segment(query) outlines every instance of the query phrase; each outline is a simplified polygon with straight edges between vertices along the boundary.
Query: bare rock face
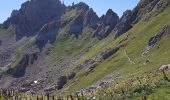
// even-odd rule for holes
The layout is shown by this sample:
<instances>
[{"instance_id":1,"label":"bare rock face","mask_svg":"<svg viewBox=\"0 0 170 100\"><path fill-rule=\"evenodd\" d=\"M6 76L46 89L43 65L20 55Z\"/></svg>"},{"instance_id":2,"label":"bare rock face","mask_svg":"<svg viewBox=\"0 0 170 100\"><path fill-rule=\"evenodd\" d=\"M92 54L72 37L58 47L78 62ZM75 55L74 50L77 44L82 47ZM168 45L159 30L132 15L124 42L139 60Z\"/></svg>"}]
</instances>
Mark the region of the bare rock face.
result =
<instances>
[{"instance_id":1,"label":"bare rock face","mask_svg":"<svg viewBox=\"0 0 170 100\"><path fill-rule=\"evenodd\" d=\"M52 21L52 22L45 24L40 30L37 34L39 35L36 37L36 44L40 50L41 52L43 48L48 42L51 43L52 43L56 41L58 29L60 28L60 21Z\"/></svg>"},{"instance_id":2,"label":"bare rock face","mask_svg":"<svg viewBox=\"0 0 170 100\"><path fill-rule=\"evenodd\" d=\"M107 59L116 53L119 49L120 48L113 48L115 47L107 49L98 55L95 56L90 59L85 61L81 64L77 66L76 67L75 71L78 71L84 68L87 68L85 73L84 74L84 75L88 75L89 73L93 72L93 70L98 66L98 62L99 64L102 60L103 61Z\"/></svg>"},{"instance_id":3,"label":"bare rock face","mask_svg":"<svg viewBox=\"0 0 170 100\"><path fill-rule=\"evenodd\" d=\"M132 24L135 19L135 17L132 12L131 10L128 10L124 12L123 15L118 23L114 29L114 31L113 31L115 34L114 39L115 39L127 31L131 28L132 28Z\"/></svg>"},{"instance_id":4,"label":"bare rock face","mask_svg":"<svg viewBox=\"0 0 170 100\"><path fill-rule=\"evenodd\" d=\"M113 31L114 33L114 39L115 39L121 35L126 32L133 27L133 23L134 24L141 20L146 21L148 21L151 16L154 16L158 14L163 10L164 10L165 7L170 4L170 0L141 0L135 8L131 11L129 10L125 11L123 15L120 20L116 26Z\"/></svg>"},{"instance_id":5,"label":"bare rock face","mask_svg":"<svg viewBox=\"0 0 170 100\"><path fill-rule=\"evenodd\" d=\"M2 40L0 40L0 47L2 43Z\"/></svg>"},{"instance_id":6,"label":"bare rock face","mask_svg":"<svg viewBox=\"0 0 170 100\"><path fill-rule=\"evenodd\" d=\"M57 87L58 85L58 90L62 88L63 88L63 86L67 83L67 79L68 80L66 76L62 76L58 78Z\"/></svg>"},{"instance_id":7,"label":"bare rock face","mask_svg":"<svg viewBox=\"0 0 170 100\"><path fill-rule=\"evenodd\" d=\"M148 17L149 13L153 10L154 6L161 0L141 0L138 4L133 11L133 12L136 16L136 22L140 20L141 19L146 19L144 18Z\"/></svg>"},{"instance_id":8,"label":"bare rock face","mask_svg":"<svg viewBox=\"0 0 170 100\"><path fill-rule=\"evenodd\" d=\"M69 80L74 78L76 75L76 73L74 72L70 72L67 77Z\"/></svg>"},{"instance_id":9,"label":"bare rock face","mask_svg":"<svg viewBox=\"0 0 170 100\"><path fill-rule=\"evenodd\" d=\"M138 4L133 11L133 12L136 16L136 22L140 20L141 19L145 20L146 22L152 15L157 14L161 11L168 5L170 4L170 0L141 0Z\"/></svg>"},{"instance_id":10,"label":"bare rock face","mask_svg":"<svg viewBox=\"0 0 170 100\"><path fill-rule=\"evenodd\" d=\"M102 60L103 58L104 60L108 58L114 54L120 49L118 48L110 48L105 51L101 53Z\"/></svg>"},{"instance_id":11,"label":"bare rock face","mask_svg":"<svg viewBox=\"0 0 170 100\"><path fill-rule=\"evenodd\" d=\"M36 59L37 61L38 57L38 53L30 53L32 54L27 54L23 56L23 57L16 66L13 67L15 68L10 68L7 72L17 78L24 76L26 70L26 66L27 68L28 66L33 64Z\"/></svg>"},{"instance_id":12,"label":"bare rock face","mask_svg":"<svg viewBox=\"0 0 170 100\"><path fill-rule=\"evenodd\" d=\"M84 18L83 20L83 14L81 14L77 16L74 20L74 22L73 20L69 27L69 34L74 34L77 39L80 33L81 35L84 25L83 27L83 22Z\"/></svg>"},{"instance_id":13,"label":"bare rock face","mask_svg":"<svg viewBox=\"0 0 170 100\"><path fill-rule=\"evenodd\" d=\"M84 27L88 27L95 28L96 24L99 20L99 19L95 12L90 8L89 7L89 6L84 3L81 2L71 7L70 9L74 9L78 11L76 12L78 12L76 17L73 19L69 25L69 28L68 33L72 35L72 34L75 35L75 36L77 39L80 34L81 34Z\"/></svg>"},{"instance_id":14,"label":"bare rock face","mask_svg":"<svg viewBox=\"0 0 170 100\"><path fill-rule=\"evenodd\" d=\"M14 10L11 15L11 16L8 20L3 23L4 28L8 28L10 25L14 25L16 29L16 33L15 31L16 36L16 40L18 40L22 38L24 36L31 36L36 34L36 33L42 26L50 21L57 19L59 19L61 16L65 11L65 6L61 4L62 3L58 0L30 0L32 1L28 1L23 4L22 5L20 10Z\"/></svg>"},{"instance_id":15,"label":"bare rock face","mask_svg":"<svg viewBox=\"0 0 170 100\"><path fill-rule=\"evenodd\" d=\"M119 18L115 12L113 12L110 8L106 13L106 15L102 16L101 19L101 23L102 23L107 26L108 25L112 26L112 27L116 25L119 19Z\"/></svg>"},{"instance_id":16,"label":"bare rock face","mask_svg":"<svg viewBox=\"0 0 170 100\"><path fill-rule=\"evenodd\" d=\"M115 13L110 9L109 9L106 14L107 15L103 15L100 19L100 23L99 21L98 26L95 32L94 33L94 37L95 35L98 39L102 39L109 35L110 32L111 34L111 32L114 28L117 23L118 23L119 19L119 18L116 13Z\"/></svg>"},{"instance_id":17,"label":"bare rock face","mask_svg":"<svg viewBox=\"0 0 170 100\"><path fill-rule=\"evenodd\" d=\"M154 46L157 42L161 40L161 38L163 38L165 36L170 34L170 25L165 25L167 26L164 26L162 30L154 36L150 38L148 42L148 46Z\"/></svg>"},{"instance_id":18,"label":"bare rock face","mask_svg":"<svg viewBox=\"0 0 170 100\"><path fill-rule=\"evenodd\" d=\"M99 20L99 18L93 10L93 9L90 8L87 12L85 16L84 25L89 26L95 29L98 28L96 26L98 25L96 25Z\"/></svg>"}]
</instances>

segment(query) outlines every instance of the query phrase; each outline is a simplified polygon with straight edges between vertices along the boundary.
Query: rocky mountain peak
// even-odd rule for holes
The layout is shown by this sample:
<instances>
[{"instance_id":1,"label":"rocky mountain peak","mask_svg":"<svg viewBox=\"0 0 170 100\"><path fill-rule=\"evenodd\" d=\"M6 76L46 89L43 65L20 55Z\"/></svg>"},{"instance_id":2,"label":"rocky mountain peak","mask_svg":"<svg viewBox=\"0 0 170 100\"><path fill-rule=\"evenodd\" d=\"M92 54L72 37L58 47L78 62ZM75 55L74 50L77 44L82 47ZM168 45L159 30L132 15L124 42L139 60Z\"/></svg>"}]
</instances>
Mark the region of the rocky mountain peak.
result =
<instances>
[{"instance_id":1,"label":"rocky mountain peak","mask_svg":"<svg viewBox=\"0 0 170 100\"><path fill-rule=\"evenodd\" d=\"M106 15L102 15L100 18L100 22L99 20L98 26L95 32L94 31L94 36L99 37L97 38L102 39L109 35L112 30L113 30L117 23L118 23L119 19L118 15L110 9L106 12Z\"/></svg>"},{"instance_id":2,"label":"rocky mountain peak","mask_svg":"<svg viewBox=\"0 0 170 100\"><path fill-rule=\"evenodd\" d=\"M113 31L115 34L114 38L117 38L118 37L127 31L132 27L132 24L136 17L131 10L128 10L124 12L122 18L121 16L120 20L116 26Z\"/></svg>"},{"instance_id":3,"label":"rocky mountain peak","mask_svg":"<svg viewBox=\"0 0 170 100\"><path fill-rule=\"evenodd\" d=\"M83 2L81 2L76 5L74 5L80 9L88 10L89 8L89 6Z\"/></svg>"},{"instance_id":4,"label":"rocky mountain peak","mask_svg":"<svg viewBox=\"0 0 170 100\"><path fill-rule=\"evenodd\" d=\"M114 23L117 23L119 19L118 15L114 12L111 10L113 9L109 9L106 13L106 15L103 15L101 18L101 22L103 22L103 24L107 25L111 25L112 26L116 24Z\"/></svg>"},{"instance_id":5,"label":"rocky mountain peak","mask_svg":"<svg viewBox=\"0 0 170 100\"><path fill-rule=\"evenodd\" d=\"M115 33L114 38L114 39L118 37L129 30L129 29L133 27L133 24L137 23L139 20L148 21L151 16L155 16L160 13L160 12L166 8L166 6L170 4L170 0L140 0L140 1L135 8L131 11L129 10L125 11L123 15L118 23L114 29L113 33L114 32Z\"/></svg>"},{"instance_id":6,"label":"rocky mountain peak","mask_svg":"<svg viewBox=\"0 0 170 100\"><path fill-rule=\"evenodd\" d=\"M22 4L21 8L18 11L16 10L13 11L10 18L8 18L8 20L3 23L4 28L8 28L10 24L11 25L14 25L16 29L16 33L15 31L16 36L16 40L18 40L22 38L24 36L31 36L36 34L36 33L42 26L50 21L59 19L61 16L65 11L66 7L58 0L30 0L32 1L28 1Z\"/></svg>"},{"instance_id":7,"label":"rocky mountain peak","mask_svg":"<svg viewBox=\"0 0 170 100\"><path fill-rule=\"evenodd\" d=\"M71 7L69 5L69 8L73 9L77 9L86 11L89 10L89 6L83 2L79 2L81 3L75 4L73 3Z\"/></svg>"},{"instance_id":8,"label":"rocky mountain peak","mask_svg":"<svg viewBox=\"0 0 170 100\"><path fill-rule=\"evenodd\" d=\"M93 10L91 7L87 12L85 16L85 19L84 24L86 25L90 25L90 27L94 27L97 22L99 21L99 17L97 15Z\"/></svg>"}]
</instances>

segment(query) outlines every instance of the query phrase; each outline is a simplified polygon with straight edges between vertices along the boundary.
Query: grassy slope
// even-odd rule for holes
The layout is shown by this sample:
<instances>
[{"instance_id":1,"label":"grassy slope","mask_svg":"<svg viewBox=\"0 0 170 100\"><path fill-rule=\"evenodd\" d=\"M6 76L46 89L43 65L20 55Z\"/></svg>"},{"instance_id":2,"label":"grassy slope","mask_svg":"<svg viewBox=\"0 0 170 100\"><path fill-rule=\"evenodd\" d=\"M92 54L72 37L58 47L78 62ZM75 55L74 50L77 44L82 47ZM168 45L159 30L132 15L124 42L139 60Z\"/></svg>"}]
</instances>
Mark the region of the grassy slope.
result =
<instances>
[{"instance_id":1,"label":"grassy slope","mask_svg":"<svg viewBox=\"0 0 170 100\"><path fill-rule=\"evenodd\" d=\"M55 65L57 65L61 63L64 59L68 59L73 57L81 53L81 52L87 48L91 45L95 44L97 41L97 39L92 38L92 34L93 30L89 28L84 28L81 36L77 39L73 36L68 36L68 35L67 31L70 23L70 21L67 25L60 29L58 33L56 42L53 45L51 49L50 47L50 52L48 56L47 56L49 64L52 66L60 67ZM15 67L22 58L24 54L26 49L31 46L35 44L35 41L34 36L33 38L29 40L26 44L17 49L16 53L14 54L12 58L13 62L12 67ZM73 9L69 11L64 15L62 16L62 20L66 21L66 22L71 20L72 21L78 15L80 11L77 9Z\"/></svg>"},{"instance_id":2,"label":"grassy slope","mask_svg":"<svg viewBox=\"0 0 170 100\"><path fill-rule=\"evenodd\" d=\"M12 62L13 62L11 66L11 68L15 68L22 59L24 55L26 50L28 49L26 48L30 48L35 42L35 38L33 38L35 37L31 38L26 42L28 43L26 43L17 49L15 53L12 57Z\"/></svg>"},{"instance_id":3,"label":"grassy slope","mask_svg":"<svg viewBox=\"0 0 170 100\"><path fill-rule=\"evenodd\" d=\"M170 87L161 87L163 88L158 88L153 94L149 95L148 100L159 100L161 98L163 100L170 100L169 96L170 98L170 90L169 92L170 88Z\"/></svg>"},{"instance_id":4,"label":"grassy slope","mask_svg":"<svg viewBox=\"0 0 170 100\"><path fill-rule=\"evenodd\" d=\"M65 59L68 59L74 57L78 55L85 50L90 46L94 45L97 41L97 39L92 38L92 30L88 28L85 28L83 31L82 35L77 40L74 36L70 36L65 39L62 38L64 37L59 35L56 42L54 43L54 47L51 52L50 59L51 64L56 65ZM63 74L67 74L70 70L71 69L67 69L65 73Z\"/></svg>"},{"instance_id":5,"label":"grassy slope","mask_svg":"<svg viewBox=\"0 0 170 100\"><path fill-rule=\"evenodd\" d=\"M129 31L114 41L111 35L109 36L105 39L96 43L97 41L92 38L88 38L93 34L91 34L92 30L86 28L84 30L82 38L78 39L78 40L73 37L69 37L67 40L63 41L56 41L56 42L52 51L51 62L55 64L56 63L63 57L65 53L69 55L67 56L73 57L77 55L91 44L91 45L95 44L89 51L76 62L74 67L79 64L80 64L84 61L98 54L108 48L116 46L116 43L127 36L129 33L129 39L119 45L125 45L124 47L120 49L117 53L105 61L104 61L95 69L93 73L91 73L87 76L83 76L82 73L85 71L83 70L79 73L78 74L75 79L71 80L65 87L69 86L69 84L75 83L71 86L70 87L68 91L70 93L80 89L88 86L101 79L105 76L115 71L115 70L119 71L122 76L124 77L131 74L138 72L142 73L160 67L160 65L170 63L170 53L169 48L170 50L170 46L169 42L170 40L169 36L164 38L159 42L160 46L160 48L158 49L154 49L150 52L142 57L141 54L146 48L146 44L149 38L159 32L162 27L167 24L170 24L170 19L169 21L170 16L169 11L170 11L170 7L168 7L164 12L155 17L154 17L147 22L142 22L142 21L135 25L134 28ZM135 63L134 65L130 63L129 63L128 59L125 55L124 51L125 49L128 55ZM142 64L148 59L150 59L151 63L151 64L146 65ZM17 50L19 54L21 51L21 55L22 57L22 52L25 47L24 46ZM165 91L166 93L167 89L161 87L161 91ZM74 16L75 11L73 11L69 13L72 15L70 16ZM158 91L151 95L156 95L161 93ZM18 59L17 55L14 59L17 57Z\"/></svg>"},{"instance_id":6,"label":"grassy slope","mask_svg":"<svg viewBox=\"0 0 170 100\"><path fill-rule=\"evenodd\" d=\"M73 83L75 84L73 85L68 89L68 93L70 93L80 89L88 86L112 72L116 70L118 70L123 77L129 75L133 73L141 72L141 73L149 71L151 71L158 68L163 64L168 64L170 60L170 53L169 48L170 50L170 45L168 41L170 41L170 40L169 36L165 37L159 42L160 48L158 49L154 49L142 57L141 55L144 50L146 49L149 38L153 36L160 31L163 26L167 24L170 24L170 19L169 21L170 16L169 11L170 11L170 7L168 7L168 8L157 16L156 16L152 18L147 22L142 22L142 21L135 25L134 28L129 31L125 34L118 38L117 40L113 41L111 37L109 37L101 41L96 45L79 60L76 64L79 64L95 55L109 47L111 47L115 46L118 41L124 38L128 34L130 34L129 39L121 44L125 45L118 53L100 64L100 65L94 70L95 71L87 76L82 76L80 72L74 80L79 80ZM127 54L135 63L134 65L130 63L129 63L128 59L125 55L124 50L126 50ZM148 65L144 65L144 63L148 58L152 62Z\"/></svg>"},{"instance_id":7,"label":"grassy slope","mask_svg":"<svg viewBox=\"0 0 170 100\"><path fill-rule=\"evenodd\" d=\"M67 25L62 28L61 28L57 34L58 34L56 42L53 44L53 48L51 50L51 54L50 52L49 58L50 64L55 66L59 64L65 59L73 58L74 57L78 55L82 52L86 50L91 46L92 46L97 43L98 40L96 38L92 38L92 34L94 30L90 28L86 27L85 26L81 34L78 39L73 35L70 36L67 31L68 31L70 24L76 17L81 11L80 10L76 8L69 11L64 15L62 17L63 20L66 21L70 21ZM66 74L72 69L67 69L64 74Z\"/></svg>"},{"instance_id":8,"label":"grassy slope","mask_svg":"<svg viewBox=\"0 0 170 100\"><path fill-rule=\"evenodd\" d=\"M0 36L6 37L10 35L11 35L12 31L13 33L13 28L12 27L8 27L10 28L6 30L2 29L2 27L0 27Z\"/></svg>"}]
</instances>

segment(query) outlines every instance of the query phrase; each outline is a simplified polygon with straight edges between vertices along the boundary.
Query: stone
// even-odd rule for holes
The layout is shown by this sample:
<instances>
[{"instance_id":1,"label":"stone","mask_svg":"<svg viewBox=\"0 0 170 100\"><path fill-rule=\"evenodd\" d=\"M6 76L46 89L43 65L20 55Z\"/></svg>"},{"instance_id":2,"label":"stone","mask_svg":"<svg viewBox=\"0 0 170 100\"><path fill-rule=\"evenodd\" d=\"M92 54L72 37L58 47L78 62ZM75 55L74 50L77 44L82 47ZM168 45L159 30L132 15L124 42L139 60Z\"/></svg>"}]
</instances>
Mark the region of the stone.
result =
<instances>
[{"instance_id":1,"label":"stone","mask_svg":"<svg viewBox=\"0 0 170 100\"><path fill-rule=\"evenodd\" d=\"M150 38L148 42L148 46L154 46L157 42L161 40L161 38L165 36L170 34L170 25L167 25L163 27L161 31L154 36Z\"/></svg>"},{"instance_id":2,"label":"stone","mask_svg":"<svg viewBox=\"0 0 170 100\"><path fill-rule=\"evenodd\" d=\"M74 78L76 75L76 73L74 72L70 72L67 77L69 80Z\"/></svg>"},{"instance_id":3,"label":"stone","mask_svg":"<svg viewBox=\"0 0 170 100\"><path fill-rule=\"evenodd\" d=\"M45 94L48 94L52 93L58 89L58 85L54 85L44 90Z\"/></svg>"},{"instance_id":4,"label":"stone","mask_svg":"<svg viewBox=\"0 0 170 100\"><path fill-rule=\"evenodd\" d=\"M87 76L89 73L93 72L93 71L97 66L97 64L94 64L92 65L88 68L87 69L85 73L83 74Z\"/></svg>"},{"instance_id":5,"label":"stone","mask_svg":"<svg viewBox=\"0 0 170 100\"><path fill-rule=\"evenodd\" d=\"M68 80L66 76L60 76L58 79L57 83L58 89L57 87L58 90L63 88L63 86L67 83L67 79Z\"/></svg>"},{"instance_id":6,"label":"stone","mask_svg":"<svg viewBox=\"0 0 170 100\"><path fill-rule=\"evenodd\" d=\"M163 65L158 69L161 71L165 71L170 70L170 64L166 64L168 65Z\"/></svg>"},{"instance_id":7,"label":"stone","mask_svg":"<svg viewBox=\"0 0 170 100\"><path fill-rule=\"evenodd\" d=\"M118 51L120 49L118 48L110 48L100 54L101 56L104 60L108 58Z\"/></svg>"}]
</instances>

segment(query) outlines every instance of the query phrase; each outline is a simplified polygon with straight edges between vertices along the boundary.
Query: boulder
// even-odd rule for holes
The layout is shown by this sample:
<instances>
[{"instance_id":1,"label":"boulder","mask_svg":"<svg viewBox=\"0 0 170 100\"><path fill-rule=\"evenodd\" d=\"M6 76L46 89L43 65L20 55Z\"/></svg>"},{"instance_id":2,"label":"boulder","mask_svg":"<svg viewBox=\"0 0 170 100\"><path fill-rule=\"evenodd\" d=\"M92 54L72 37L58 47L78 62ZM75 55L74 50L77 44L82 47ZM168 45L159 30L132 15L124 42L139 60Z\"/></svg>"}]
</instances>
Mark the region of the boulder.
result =
<instances>
[{"instance_id":1,"label":"boulder","mask_svg":"<svg viewBox=\"0 0 170 100\"><path fill-rule=\"evenodd\" d=\"M165 71L170 70L170 64L166 64L168 65L163 65L158 69L161 71Z\"/></svg>"},{"instance_id":2,"label":"boulder","mask_svg":"<svg viewBox=\"0 0 170 100\"><path fill-rule=\"evenodd\" d=\"M57 85L58 87L57 88L58 90L62 88L63 88L63 87L67 82L68 78L65 76L60 76L58 79Z\"/></svg>"},{"instance_id":3,"label":"boulder","mask_svg":"<svg viewBox=\"0 0 170 100\"><path fill-rule=\"evenodd\" d=\"M74 78L76 75L76 73L74 72L70 72L67 77L69 80Z\"/></svg>"},{"instance_id":4,"label":"boulder","mask_svg":"<svg viewBox=\"0 0 170 100\"><path fill-rule=\"evenodd\" d=\"M120 49L118 48L110 48L100 54L101 56L104 60L108 58L118 51Z\"/></svg>"}]
</instances>

